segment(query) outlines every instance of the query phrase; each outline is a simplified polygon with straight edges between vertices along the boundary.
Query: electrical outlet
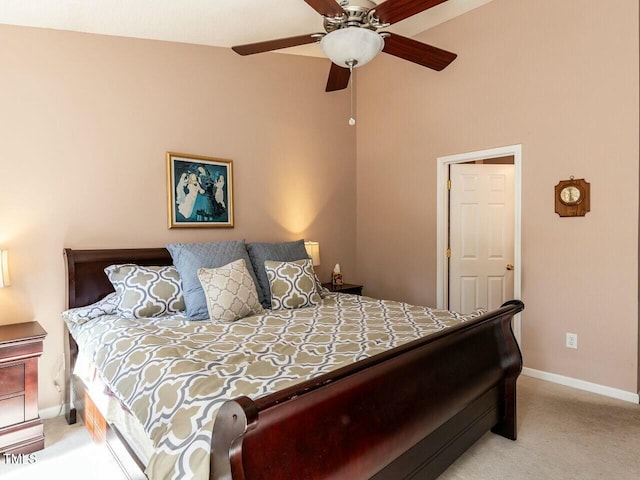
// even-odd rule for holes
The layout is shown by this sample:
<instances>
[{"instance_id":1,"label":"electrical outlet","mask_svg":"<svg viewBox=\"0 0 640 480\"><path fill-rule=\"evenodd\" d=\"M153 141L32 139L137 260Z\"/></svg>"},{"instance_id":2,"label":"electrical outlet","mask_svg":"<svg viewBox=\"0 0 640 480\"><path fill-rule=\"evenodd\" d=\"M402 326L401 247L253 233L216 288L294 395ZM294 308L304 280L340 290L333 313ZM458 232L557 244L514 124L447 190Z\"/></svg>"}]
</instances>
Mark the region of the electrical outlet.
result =
<instances>
[{"instance_id":1,"label":"electrical outlet","mask_svg":"<svg viewBox=\"0 0 640 480\"><path fill-rule=\"evenodd\" d=\"M577 349L578 347L578 338L577 334L573 333L566 333L566 347L568 348Z\"/></svg>"}]
</instances>

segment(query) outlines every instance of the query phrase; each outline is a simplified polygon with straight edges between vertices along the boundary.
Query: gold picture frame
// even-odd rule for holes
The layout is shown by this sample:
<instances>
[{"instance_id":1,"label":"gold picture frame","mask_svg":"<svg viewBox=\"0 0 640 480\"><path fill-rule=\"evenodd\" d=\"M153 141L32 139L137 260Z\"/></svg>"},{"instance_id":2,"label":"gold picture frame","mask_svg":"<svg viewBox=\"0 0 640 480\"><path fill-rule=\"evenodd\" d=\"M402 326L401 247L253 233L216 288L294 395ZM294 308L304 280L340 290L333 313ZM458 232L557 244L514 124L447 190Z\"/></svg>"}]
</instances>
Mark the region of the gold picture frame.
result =
<instances>
[{"instance_id":1,"label":"gold picture frame","mask_svg":"<svg viewBox=\"0 0 640 480\"><path fill-rule=\"evenodd\" d=\"M233 193L233 160L172 152L166 152L167 168L168 228L202 228L213 227L232 228L234 224Z\"/></svg>"}]
</instances>

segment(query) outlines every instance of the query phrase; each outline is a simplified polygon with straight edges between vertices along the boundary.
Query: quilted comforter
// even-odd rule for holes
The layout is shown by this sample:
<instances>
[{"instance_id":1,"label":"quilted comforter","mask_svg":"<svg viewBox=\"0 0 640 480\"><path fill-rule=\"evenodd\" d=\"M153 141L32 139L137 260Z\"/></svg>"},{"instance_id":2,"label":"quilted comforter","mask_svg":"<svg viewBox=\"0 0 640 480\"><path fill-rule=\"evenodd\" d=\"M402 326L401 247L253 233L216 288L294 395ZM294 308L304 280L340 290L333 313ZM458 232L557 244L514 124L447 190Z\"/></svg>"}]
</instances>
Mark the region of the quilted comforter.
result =
<instances>
[{"instance_id":1,"label":"quilted comforter","mask_svg":"<svg viewBox=\"0 0 640 480\"><path fill-rule=\"evenodd\" d=\"M179 315L152 319L125 319L112 315L105 315L83 323L65 320L81 351L98 369L104 382L142 424L155 449L145 470L149 479L208 479L211 436L216 411L225 400L244 395L255 398L317 376L477 316L480 312L465 316L442 310L345 294L330 294L317 306L303 309L271 311L230 323L192 322Z\"/></svg>"}]
</instances>

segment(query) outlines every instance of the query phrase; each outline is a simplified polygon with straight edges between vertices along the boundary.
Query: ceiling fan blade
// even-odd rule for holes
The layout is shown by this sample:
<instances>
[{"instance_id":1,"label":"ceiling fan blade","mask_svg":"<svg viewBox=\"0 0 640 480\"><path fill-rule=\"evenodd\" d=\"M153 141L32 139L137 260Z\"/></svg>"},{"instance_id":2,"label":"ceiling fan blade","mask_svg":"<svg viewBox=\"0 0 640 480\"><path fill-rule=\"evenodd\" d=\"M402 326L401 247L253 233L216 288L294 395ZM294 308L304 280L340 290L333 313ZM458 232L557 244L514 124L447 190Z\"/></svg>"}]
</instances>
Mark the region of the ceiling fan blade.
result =
<instances>
[{"instance_id":1,"label":"ceiling fan blade","mask_svg":"<svg viewBox=\"0 0 640 480\"><path fill-rule=\"evenodd\" d=\"M303 0L320 14L325 16L332 17L338 17L344 14L346 12L339 5L336 0Z\"/></svg>"},{"instance_id":2,"label":"ceiling fan blade","mask_svg":"<svg viewBox=\"0 0 640 480\"><path fill-rule=\"evenodd\" d=\"M387 0L372 9L375 11L374 15L379 19L381 23L385 23L392 24L405 19L416 14L426 10L446 1L448 0Z\"/></svg>"},{"instance_id":3,"label":"ceiling fan blade","mask_svg":"<svg viewBox=\"0 0 640 480\"><path fill-rule=\"evenodd\" d=\"M384 52L438 71L440 71L447 67L457 56L457 54L428 45L409 38L394 34L390 34L385 40Z\"/></svg>"},{"instance_id":4,"label":"ceiling fan blade","mask_svg":"<svg viewBox=\"0 0 640 480\"><path fill-rule=\"evenodd\" d=\"M317 42L319 37L314 37L314 35L322 35L320 34L308 34L297 36L278 39L237 46L233 46L232 50L241 55L248 55L260 53L291 47L313 43Z\"/></svg>"},{"instance_id":5,"label":"ceiling fan blade","mask_svg":"<svg viewBox=\"0 0 640 480\"><path fill-rule=\"evenodd\" d=\"M331 67L326 87L326 92L330 92L344 89L348 86L350 78L351 73L349 69L339 66L331 62Z\"/></svg>"}]
</instances>

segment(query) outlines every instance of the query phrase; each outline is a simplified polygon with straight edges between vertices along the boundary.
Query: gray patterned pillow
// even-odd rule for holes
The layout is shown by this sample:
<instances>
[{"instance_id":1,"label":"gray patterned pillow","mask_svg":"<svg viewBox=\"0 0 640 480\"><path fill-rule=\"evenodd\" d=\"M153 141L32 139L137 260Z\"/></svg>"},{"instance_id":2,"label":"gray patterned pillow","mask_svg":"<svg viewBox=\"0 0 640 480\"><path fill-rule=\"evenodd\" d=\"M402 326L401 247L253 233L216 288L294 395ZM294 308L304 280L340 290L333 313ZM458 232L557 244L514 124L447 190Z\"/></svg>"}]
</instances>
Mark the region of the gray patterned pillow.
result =
<instances>
[{"instance_id":1,"label":"gray patterned pillow","mask_svg":"<svg viewBox=\"0 0 640 480\"><path fill-rule=\"evenodd\" d=\"M271 308L271 294L268 280L264 265L266 261L273 261L286 262L299 260L309 258L304 245L304 239L294 241L273 243L255 242L246 244L246 246L257 282L258 292L262 292L261 303L266 308Z\"/></svg>"},{"instance_id":2,"label":"gray patterned pillow","mask_svg":"<svg viewBox=\"0 0 640 480\"><path fill-rule=\"evenodd\" d=\"M70 309L62 312L62 317L79 325L103 315L108 315L116 313L119 302L119 298L116 292L112 292L97 302L86 306Z\"/></svg>"},{"instance_id":3,"label":"gray patterned pillow","mask_svg":"<svg viewBox=\"0 0 640 480\"><path fill-rule=\"evenodd\" d=\"M211 321L232 322L247 316L262 313L263 309L259 301L255 284L250 274L244 259L239 259L224 266L216 268L199 268L197 274L203 288Z\"/></svg>"},{"instance_id":4,"label":"gray patterned pillow","mask_svg":"<svg viewBox=\"0 0 640 480\"><path fill-rule=\"evenodd\" d=\"M265 261L265 269L269 282L271 297L272 310L285 309L293 309L317 305L321 300L316 288L315 275L311 259L288 262Z\"/></svg>"},{"instance_id":5,"label":"gray patterned pillow","mask_svg":"<svg viewBox=\"0 0 640 480\"><path fill-rule=\"evenodd\" d=\"M155 317L167 314L179 313L185 309L180 276L174 266L140 266L132 264L112 265L104 269L115 289L119 299L117 312L126 318L136 318Z\"/></svg>"},{"instance_id":6,"label":"gray patterned pillow","mask_svg":"<svg viewBox=\"0 0 640 480\"><path fill-rule=\"evenodd\" d=\"M166 246L181 277L185 300L187 316L190 320L205 320L209 318L207 304L203 290L197 274L198 268L217 268L228 264L239 259L244 259L255 283L254 271L249 267L250 261L244 240L236 240L234 241L177 244L170 244ZM262 301L261 292L258 291L258 298Z\"/></svg>"},{"instance_id":7,"label":"gray patterned pillow","mask_svg":"<svg viewBox=\"0 0 640 480\"><path fill-rule=\"evenodd\" d=\"M314 278L316 286L316 288L318 293L321 298L326 298L327 294L331 293L329 290L322 286L322 284L314 270Z\"/></svg>"}]
</instances>

